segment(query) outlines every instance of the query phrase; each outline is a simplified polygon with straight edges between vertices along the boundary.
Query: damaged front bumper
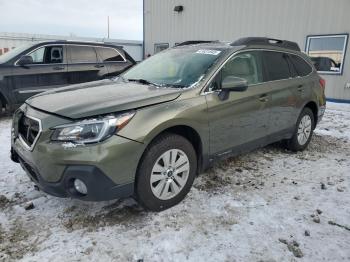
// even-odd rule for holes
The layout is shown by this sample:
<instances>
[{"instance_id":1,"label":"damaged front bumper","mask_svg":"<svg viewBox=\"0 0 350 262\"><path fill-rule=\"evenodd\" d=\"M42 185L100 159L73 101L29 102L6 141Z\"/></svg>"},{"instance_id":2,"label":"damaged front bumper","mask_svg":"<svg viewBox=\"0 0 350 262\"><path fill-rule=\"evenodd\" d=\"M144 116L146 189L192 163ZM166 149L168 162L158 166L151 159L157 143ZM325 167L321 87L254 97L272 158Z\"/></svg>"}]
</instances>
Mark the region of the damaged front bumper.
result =
<instances>
[{"instance_id":1,"label":"damaged front bumper","mask_svg":"<svg viewBox=\"0 0 350 262\"><path fill-rule=\"evenodd\" d=\"M68 122L62 118L41 112L27 106L21 109L24 114L41 120L42 130L34 146L30 149L23 143L23 139L19 139L17 123L18 119L14 115L14 122L12 130L11 159L16 162L19 162L33 182L43 191L51 195L59 197L70 197L88 201L98 201L115 199L132 195L134 190L134 183L137 166L144 150L144 144L115 135L103 142L94 144L85 145L68 146L64 143L51 142L50 137L52 133L49 127ZM84 183L87 189L87 194L82 194L76 190L74 182L77 178Z\"/></svg>"}]
</instances>

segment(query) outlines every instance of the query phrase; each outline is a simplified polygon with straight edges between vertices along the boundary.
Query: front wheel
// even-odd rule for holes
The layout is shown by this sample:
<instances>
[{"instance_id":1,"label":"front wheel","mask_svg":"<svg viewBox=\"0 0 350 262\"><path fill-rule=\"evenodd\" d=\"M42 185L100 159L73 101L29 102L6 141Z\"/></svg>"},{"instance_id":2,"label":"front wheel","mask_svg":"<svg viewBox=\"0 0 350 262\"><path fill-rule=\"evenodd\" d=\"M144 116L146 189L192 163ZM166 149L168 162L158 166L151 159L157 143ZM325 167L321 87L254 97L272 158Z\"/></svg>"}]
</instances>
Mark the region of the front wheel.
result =
<instances>
[{"instance_id":1,"label":"front wheel","mask_svg":"<svg viewBox=\"0 0 350 262\"><path fill-rule=\"evenodd\" d=\"M0 98L0 116L1 118L4 114L5 108L2 107L4 107L2 102Z\"/></svg>"},{"instance_id":2,"label":"front wheel","mask_svg":"<svg viewBox=\"0 0 350 262\"><path fill-rule=\"evenodd\" d=\"M308 108L304 108L300 115L296 124L296 127L293 135L292 138L286 141L286 145L289 150L296 151L301 151L305 149L307 147L310 142L312 137L313 131L315 125L313 112Z\"/></svg>"},{"instance_id":3,"label":"front wheel","mask_svg":"<svg viewBox=\"0 0 350 262\"><path fill-rule=\"evenodd\" d=\"M171 207L182 201L189 191L193 183L197 170L197 160L196 153L191 143L184 137L174 134L166 134L153 141L146 151L140 163L137 174L135 192L137 201L145 208L152 211L160 211Z\"/></svg>"}]
</instances>

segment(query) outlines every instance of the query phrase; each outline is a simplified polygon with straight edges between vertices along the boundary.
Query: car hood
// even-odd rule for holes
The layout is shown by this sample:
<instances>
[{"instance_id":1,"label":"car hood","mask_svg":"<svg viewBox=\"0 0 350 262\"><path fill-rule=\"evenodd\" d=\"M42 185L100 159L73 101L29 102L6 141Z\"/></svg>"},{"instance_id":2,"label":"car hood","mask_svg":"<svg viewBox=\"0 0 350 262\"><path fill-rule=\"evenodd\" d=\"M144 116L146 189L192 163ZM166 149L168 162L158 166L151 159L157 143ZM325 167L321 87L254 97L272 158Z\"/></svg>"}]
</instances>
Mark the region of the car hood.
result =
<instances>
[{"instance_id":1,"label":"car hood","mask_svg":"<svg viewBox=\"0 0 350 262\"><path fill-rule=\"evenodd\" d=\"M39 94L28 99L26 102L29 106L40 110L69 118L76 119L133 109L166 102L176 99L181 93L181 89L173 88L160 88L153 86L134 83L117 82L112 80L103 80L59 88Z\"/></svg>"}]
</instances>

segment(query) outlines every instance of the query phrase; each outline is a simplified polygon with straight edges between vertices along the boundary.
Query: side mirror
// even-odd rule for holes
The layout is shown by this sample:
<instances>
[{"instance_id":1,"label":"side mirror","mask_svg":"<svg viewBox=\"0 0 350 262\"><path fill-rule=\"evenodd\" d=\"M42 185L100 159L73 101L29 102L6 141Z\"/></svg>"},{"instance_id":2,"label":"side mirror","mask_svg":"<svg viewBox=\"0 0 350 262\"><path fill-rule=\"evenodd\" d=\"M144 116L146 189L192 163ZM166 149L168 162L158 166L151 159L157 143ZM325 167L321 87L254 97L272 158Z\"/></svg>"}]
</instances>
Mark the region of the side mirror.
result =
<instances>
[{"instance_id":1,"label":"side mirror","mask_svg":"<svg viewBox=\"0 0 350 262\"><path fill-rule=\"evenodd\" d=\"M248 87L247 79L246 81L245 79L233 76L228 76L224 78L221 83L221 91L219 94L219 98L222 100L224 100L228 98L229 94L229 92L233 91L237 91L240 92L245 91Z\"/></svg>"},{"instance_id":2,"label":"side mirror","mask_svg":"<svg viewBox=\"0 0 350 262\"><path fill-rule=\"evenodd\" d=\"M24 66L29 64L33 64L33 58L30 56L24 55L26 56L22 56L18 61L17 64L21 66Z\"/></svg>"},{"instance_id":3,"label":"side mirror","mask_svg":"<svg viewBox=\"0 0 350 262\"><path fill-rule=\"evenodd\" d=\"M244 91L247 89L248 85L247 81L245 79L237 77L231 76L226 76L222 81L221 86L222 90L229 91Z\"/></svg>"}]
</instances>

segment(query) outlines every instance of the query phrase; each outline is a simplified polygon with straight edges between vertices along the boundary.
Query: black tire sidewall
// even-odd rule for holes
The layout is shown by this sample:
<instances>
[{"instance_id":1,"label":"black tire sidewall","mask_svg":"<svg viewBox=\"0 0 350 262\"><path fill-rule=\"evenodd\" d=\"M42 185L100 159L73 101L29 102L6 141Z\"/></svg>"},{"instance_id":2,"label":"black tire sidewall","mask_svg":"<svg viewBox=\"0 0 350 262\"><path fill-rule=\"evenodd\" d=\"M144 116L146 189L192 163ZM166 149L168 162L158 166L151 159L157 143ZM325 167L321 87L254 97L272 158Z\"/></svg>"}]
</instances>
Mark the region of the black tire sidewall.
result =
<instances>
[{"instance_id":1,"label":"black tire sidewall","mask_svg":"<svg viewBox=\"0 0 350 262\"><path fill-rule=\"evenodd\" d=\"M288 148L293 151L301 151L305 149L307 147L311 140L313 135L313 132L315 125L314 115L311 109L307 108L304 108L298 118L293 136L288 142ZM298 140L298 128L301 121L301 119L306 115L307 115L310 117L312 126L310 134L306 143L302 145L301 146Z\"/></svg>"},{"instance_id":2,"label":"black tire sidewall","mask_svg":"<svg viewBox=\"0 0 350 262\"><path fill-rule=\"evenodd\" d=\"M3 110L4 112L3 107L4 106L2 101L0 99L0 116L1 118L4 114Z\"/></svg>"},{"instance_id":3,"label":"black tire sidewall","mask_svg":"<svg viewBox=\"0 0 350 262\"><path fill-rule=\"evenodd\" d=\"M137 173L135 189L135 195L138 202L147 209L153 211L160 211L171 207L177 204L183 200L190 190L197 172L197 157L194 149L191 143L185 138L179 135L173 134L165 134L160 137L150 144L150 145L146 150L140 162ZM178 195L168 200L160 200L153 194L150 183L150 178L153 166L156 161L162 154L171 149L180 149L187 155L190 165L190 170L186 184Z\"/></svg>"}]
</instances>

